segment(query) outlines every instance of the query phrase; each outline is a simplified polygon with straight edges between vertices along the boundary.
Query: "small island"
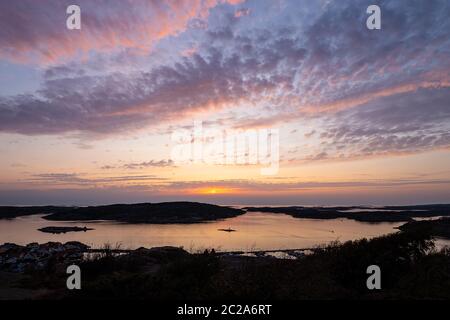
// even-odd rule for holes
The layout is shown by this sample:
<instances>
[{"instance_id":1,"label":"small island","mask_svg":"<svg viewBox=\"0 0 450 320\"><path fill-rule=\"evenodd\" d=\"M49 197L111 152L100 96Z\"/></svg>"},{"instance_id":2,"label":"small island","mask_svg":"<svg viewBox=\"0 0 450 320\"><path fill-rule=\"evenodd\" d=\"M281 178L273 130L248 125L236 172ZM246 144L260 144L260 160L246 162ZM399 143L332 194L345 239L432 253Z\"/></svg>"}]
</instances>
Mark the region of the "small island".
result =
<instances>
[{"instance_id":1,"label":"small island","mask_svg":"<svg viewBox=\"0 0 450 320\"><path fill-rule=\"evenodd\" d=\"M235 229L227 228L229 229L220 228L222 229L218 229L218 231L229 232L236 232L236 230Z\"/></svg>"},{"instance_id":2,"label":"small island","mask_svg":"<svg viewBox=\"0 0 450 320\"><path fill-rule=\"evenodd\" d=\"M46 227L38 229L40 231L45 233L58 234L70 232L84 232L92 230L94 230L95 229L84 227L78 227L76 226L72 227L58 226L60 227L52 226L48 226L50 227Z\"/></svg>"}]
</instances>

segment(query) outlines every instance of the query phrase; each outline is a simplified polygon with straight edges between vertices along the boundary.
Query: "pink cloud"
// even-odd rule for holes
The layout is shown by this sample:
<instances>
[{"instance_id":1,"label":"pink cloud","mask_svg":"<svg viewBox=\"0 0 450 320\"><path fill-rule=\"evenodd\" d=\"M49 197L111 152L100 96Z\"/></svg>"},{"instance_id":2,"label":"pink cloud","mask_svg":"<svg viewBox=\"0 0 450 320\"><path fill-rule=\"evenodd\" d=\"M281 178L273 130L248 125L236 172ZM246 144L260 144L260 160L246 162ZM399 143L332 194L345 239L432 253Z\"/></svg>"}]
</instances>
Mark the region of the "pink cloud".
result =
<instances>
[{"instance_id":1,"label":"pink cloud","mask_svg":"<svg viewBox=\"0 0 450 320\"><path fill-rule=\"evenodd\" d=\"M124 48L132 48L146 51L151 50L155 43L166 37L176 35L185 31L191 19L207 19L210 10L221 4L228 3L234 5L243 0L139 0L135 1L127 0L94 1L80 0L76 3L81 7L82 30L67 30L66 25L66 7L72 3L67 0L52 0L40 1L24 0L19 2L0 2L0 57L14 62L47 64L75 57L86 57L89 52L94 51L106 52Z\"/></svg>"}]
</instances>

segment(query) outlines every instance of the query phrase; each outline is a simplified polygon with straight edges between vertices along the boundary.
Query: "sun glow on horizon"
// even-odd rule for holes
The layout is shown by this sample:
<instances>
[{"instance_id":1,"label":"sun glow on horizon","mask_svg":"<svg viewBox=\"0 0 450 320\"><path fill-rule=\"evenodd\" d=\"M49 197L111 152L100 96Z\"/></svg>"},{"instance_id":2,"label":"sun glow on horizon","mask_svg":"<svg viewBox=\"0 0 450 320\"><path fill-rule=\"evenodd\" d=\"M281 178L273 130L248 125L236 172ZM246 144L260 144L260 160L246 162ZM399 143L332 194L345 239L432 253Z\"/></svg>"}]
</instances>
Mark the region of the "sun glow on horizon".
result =
<instances>
[{"instance_id":1,"label":"sun glow on horizon","mask_svg":"<svg viewBox=\"0 0 450 320\"><path fill-rule=\"evenodd\" d=\"M201 188L194 191L195 194L210 195L228 194L233 192L231 189L222 187L207 187L205 188Z\"/></svg>"}]
</instances>

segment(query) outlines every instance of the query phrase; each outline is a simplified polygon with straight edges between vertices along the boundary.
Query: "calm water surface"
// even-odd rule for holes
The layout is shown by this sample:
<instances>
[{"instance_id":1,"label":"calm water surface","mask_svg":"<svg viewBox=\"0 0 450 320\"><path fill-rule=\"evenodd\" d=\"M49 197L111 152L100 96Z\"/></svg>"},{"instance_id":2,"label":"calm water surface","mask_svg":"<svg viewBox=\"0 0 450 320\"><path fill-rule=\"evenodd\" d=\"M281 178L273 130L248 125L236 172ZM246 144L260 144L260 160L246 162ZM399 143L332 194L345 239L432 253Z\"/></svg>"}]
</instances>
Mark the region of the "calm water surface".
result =
<instances>
[{"instance_id":1,"label":"calm water surface","mask_svg":"<svg viewBox=\"0 0 450 320\"><path fill-rule=\"evenodd\" d=\"M369 238L398 231L394 228L403 223L386 223L370 224L344 219L323 220L301 219L282 214L252 212L240 216L219 221L196 224L151 225L147 224L128 224L109 222L59 222L43 220L41 215L22 217L10 220L0 220L0 243L9 242L20 244L26 244L32 242L44 243L50 241L64 242L69 241L79 241L95 247L102 247L106 242L114 246L120 244L122 248L130 248L162 246L182 246L186 249L194 251L209 248L215 248L221 250L241 250L307 248L337 240L342 241L358 239L365 237ZM83 226L96 229L91 231L70 233L55 235L44 233L36 230L46 226ZM223 228L231 228L238 231L229 233L217 230Z\"/></svg>"}]
</instances>

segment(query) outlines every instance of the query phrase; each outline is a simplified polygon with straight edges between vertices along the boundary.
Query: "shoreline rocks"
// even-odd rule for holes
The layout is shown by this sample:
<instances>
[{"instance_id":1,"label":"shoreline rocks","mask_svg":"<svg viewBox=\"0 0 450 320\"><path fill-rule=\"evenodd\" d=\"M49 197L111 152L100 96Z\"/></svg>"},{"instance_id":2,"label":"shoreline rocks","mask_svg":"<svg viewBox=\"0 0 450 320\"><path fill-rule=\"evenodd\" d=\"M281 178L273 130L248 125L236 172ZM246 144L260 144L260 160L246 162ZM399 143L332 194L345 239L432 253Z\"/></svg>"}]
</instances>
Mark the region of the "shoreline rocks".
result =
<instances>
[{"instance_id":1,"label":"shoreline rocks","mask_svg":"<svg viewBox=\"0 0 450 320\"><path fill-rule=\"evenodd\" d=\"M10 243L6 243L0 246L0 270L11 272L19 273L31 271L45 270L58 265L75 263L82 260L84 251L85 253L90 247L77 241L72 241L64 244L57 242L49 242L44 244L32 243L25 246Z\"/></svg>"}]
</instances>

